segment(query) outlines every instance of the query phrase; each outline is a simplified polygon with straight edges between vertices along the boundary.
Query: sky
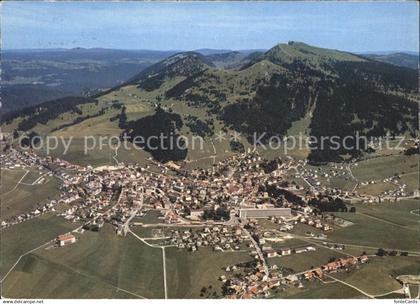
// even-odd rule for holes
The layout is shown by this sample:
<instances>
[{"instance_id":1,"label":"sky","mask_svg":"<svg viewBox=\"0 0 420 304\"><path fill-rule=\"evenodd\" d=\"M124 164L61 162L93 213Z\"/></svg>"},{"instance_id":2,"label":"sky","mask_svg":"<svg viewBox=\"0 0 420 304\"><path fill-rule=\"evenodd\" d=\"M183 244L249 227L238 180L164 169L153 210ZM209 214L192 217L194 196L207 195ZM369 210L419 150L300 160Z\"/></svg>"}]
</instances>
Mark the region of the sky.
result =
<instances>
[{"instance_id":1,"label":"sky","mask_svg":"<svg viewBox=\"0 0 420 304\"><path fill-rule=\"evenodd\" d=\"M414 1L398 2L394 1L382 2L235 2L97 2L90 1L74 2L20 2L8 1L1 3L1 36L3 49L96 47L122 49L185 50L191 50L203 48L224 49L267 49L281 42L299 41L318 46L356 52L379 51L419 51L419 27L418 4Z\"/></svg>"}]
</instances>

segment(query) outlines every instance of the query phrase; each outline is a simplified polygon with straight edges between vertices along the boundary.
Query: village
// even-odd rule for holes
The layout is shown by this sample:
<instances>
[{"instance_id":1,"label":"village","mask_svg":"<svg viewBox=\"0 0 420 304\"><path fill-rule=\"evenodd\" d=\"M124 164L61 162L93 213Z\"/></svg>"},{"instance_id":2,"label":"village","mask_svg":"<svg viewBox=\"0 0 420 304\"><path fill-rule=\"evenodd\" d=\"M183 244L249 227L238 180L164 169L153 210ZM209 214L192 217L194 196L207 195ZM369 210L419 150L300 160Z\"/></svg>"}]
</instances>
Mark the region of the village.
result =
<instances>
[{"instance_id":1,"label":"village","mask_svg":"<svg viewBox=\"0 0 420 304\"><path fill-rule=\"evenodd\" d=\"M62 181L59 195L41 207L13 218L4 220L1 224L3 229L49 212L54 212L59 205L67 206L58 215L69 221L79 223L80 227L69 233L57 236L55 245L59 247L70 246L77 242L77 234L87 230L99 232L106 223L112 225L116 234L124 238L135 226L152 229L152 239L158 242L159 246L172 246L194 253L202 247L208 247L215 251L246 251L255 259L251 265L233 265L225 269L226 274L218 278L224 283L224 296L232 298L270 297L271 291L277 288L287 288L290 284L302 287L305 280L322 279L327 273L351 269L369 261L366 255L337 259L317 268L290 274L284 273L282 269L267 262L272 258L293 255L303 255L317 250L318 246L271 246L273 240L283 240L291 237L290 232L297 224L312 228L307 230L308 238L322 240L326 238L326 232L352 224L321 211L341 211L345 201L353 197L357 198L358 194L320 186L318 175L311 169L305 169L305 162L278 158L271 161L264 160L258 153L245 153L231 157L219 162L209 169L183 170L181 166L172 162L164 165L151 162L151 166L127 165L113 168L97 169L87 166L79 166L50 156L42 157L28 151L23 152L11 149L8 153L1 155L2 166L11 169L18 167L37 167ZM301 177L310 187L305 190L286 181L285 174L295 170L295 177ZM144 217L152 211L160 214L153 223L143 222ZM331 175L345 175L350 173L343 173L343 167L335 167ZM262 223L274 224L277 229L267 229ZM332 250L343 250L339 245L333 245ZM404 194L400 192L398 198Z\"/></svg>"}]
</instances>

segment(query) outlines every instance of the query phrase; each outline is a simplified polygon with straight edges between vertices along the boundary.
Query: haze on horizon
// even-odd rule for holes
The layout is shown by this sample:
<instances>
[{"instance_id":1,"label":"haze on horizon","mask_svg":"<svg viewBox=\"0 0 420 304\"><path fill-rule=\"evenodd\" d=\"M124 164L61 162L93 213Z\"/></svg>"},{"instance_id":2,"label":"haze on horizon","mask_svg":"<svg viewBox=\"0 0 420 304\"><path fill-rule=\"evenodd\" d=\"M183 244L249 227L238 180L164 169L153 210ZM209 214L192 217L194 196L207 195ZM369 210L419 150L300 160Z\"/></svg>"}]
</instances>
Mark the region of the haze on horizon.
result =
<instances>
[{"instance_id":1,"label":"haze on horizon","mask_svg":"<svg viewBox=\"0 0 420 304\"><path fill-rule=\"evenodd\" d=\"M73 48L77 47L90 48L170 50L190 50L206 48L239 50L244 49L268 49L280 42L301 41L312 45L343 50L352 52L405 51L418 52L419 44L419 28L418 3L414 1L364 2L190 2L28 2L9 1L1 3L1 21L2 49Z\"/></svg>"}]
</instances>

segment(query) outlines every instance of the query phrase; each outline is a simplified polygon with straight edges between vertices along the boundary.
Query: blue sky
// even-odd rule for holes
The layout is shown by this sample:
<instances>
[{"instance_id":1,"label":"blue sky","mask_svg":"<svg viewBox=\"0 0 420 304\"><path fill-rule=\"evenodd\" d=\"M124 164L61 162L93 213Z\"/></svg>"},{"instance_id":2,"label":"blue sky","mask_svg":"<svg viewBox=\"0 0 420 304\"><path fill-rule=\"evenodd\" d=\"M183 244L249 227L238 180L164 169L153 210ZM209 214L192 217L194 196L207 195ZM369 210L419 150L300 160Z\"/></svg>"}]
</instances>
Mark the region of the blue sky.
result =
<instances>
[{"instance_id":1,"label":"blue sky","mask_svg":"<svg viewBox=\"0 0 420 304\"><path fill-rule=\"evenodd\" d=\"M96 47L130 49L189 50L201 48L254 49L269 48L278 43L291 40L300 41L319 46L357 52L364 51L384 51L397 50L418 51L419 28L418 5L415 1L408 2L280 2L106 2L15 2L8 1L1 4L1 23L2 45L3 49L20 48L53 48Z\"/></svg>"}]
</instances>

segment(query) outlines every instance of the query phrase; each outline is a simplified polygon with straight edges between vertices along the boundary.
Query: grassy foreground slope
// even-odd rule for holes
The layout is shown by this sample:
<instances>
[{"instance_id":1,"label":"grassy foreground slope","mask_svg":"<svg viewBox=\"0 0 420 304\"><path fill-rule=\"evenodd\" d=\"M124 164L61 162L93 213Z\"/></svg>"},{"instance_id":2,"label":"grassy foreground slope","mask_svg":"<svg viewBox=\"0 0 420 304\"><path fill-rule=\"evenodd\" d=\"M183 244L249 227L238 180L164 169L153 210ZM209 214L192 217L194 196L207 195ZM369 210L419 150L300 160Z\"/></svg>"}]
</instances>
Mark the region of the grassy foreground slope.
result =
<instances>
[{"instance_id":1,"label":"grassy foreground slope","mask_svg":"<svg viewBox=\"0 0 420 304\"><path fill-rule=\"evenodd\" d=\"M168 278L168 284L169 298L200 298L200 290L204 287L208 288L211 285L211 293L216 292L218 298L222 297L220 292L222 283L218 278L225 273L224 269L229 266L243 262L251 261L253 259L247 252L215 252L210 249L204 248L200 248L198 252L192 253L174 248L167 248L166 251Z\"/></svg>"},{"instance_id":2,"label":"grassy foreground slope","mask_svg":"<svg viewBox=\"0 0 420 304\"><path fill-rule=\"evenodd\" d=\"M3 294L10 297L61 298L73 297L82 298L111 298L115 296L115 292L120 288L125 290L129 297L164 298L162 253L160 249L149 247L129 234L126 238L117 237L111 226L106 226L98 233L86 231L83 235L76 234L77 242L73 245L60 248L40 249L34 252L24 260L19 263L17 268L12 272L3 285ZM67 284L67 288L63 288Z\"/></svg>"},{"instance_id":3,"label":"grassy foreground slope","mask_svg":"<svg viewBox=\"0 0 420 304\"><path fill-rule=\"evenodd\" d=\"M0 257L0 272L2 279L12 266L19 258L22 255L55 238L60 234L70 231L76 227L75 224L67 222L64 219L53 214L46 214L34 219L26 221L0 231L1 236Z\"/></svg>"},{"instance_id":4,"label":"grassy foreground slope","mask_svg":"<svg viewBox=\"0 0 420 304\"><path fill-rule=\"evenodd\" d=\"M33 210L40 205L47 203L49 199L53 199L55 195L59 193L59 189L61 182L58 178L43 175L37 168L29 168L27 169L11 170L1 169L1 178L2 186L0 190L0 205L1 211L0 220L1 220L22 214Z\"/></svg>"}]
</instances>

